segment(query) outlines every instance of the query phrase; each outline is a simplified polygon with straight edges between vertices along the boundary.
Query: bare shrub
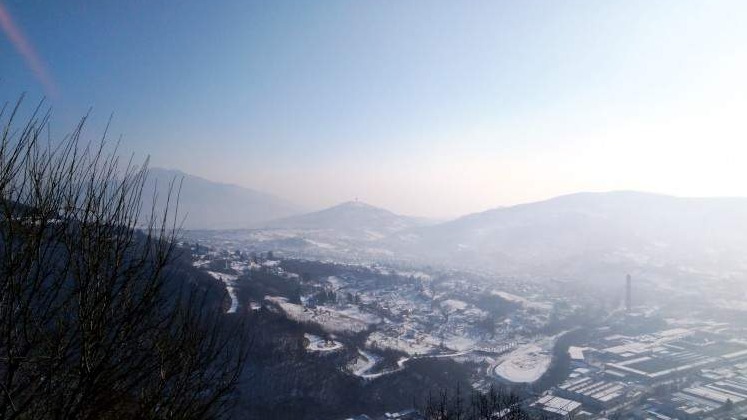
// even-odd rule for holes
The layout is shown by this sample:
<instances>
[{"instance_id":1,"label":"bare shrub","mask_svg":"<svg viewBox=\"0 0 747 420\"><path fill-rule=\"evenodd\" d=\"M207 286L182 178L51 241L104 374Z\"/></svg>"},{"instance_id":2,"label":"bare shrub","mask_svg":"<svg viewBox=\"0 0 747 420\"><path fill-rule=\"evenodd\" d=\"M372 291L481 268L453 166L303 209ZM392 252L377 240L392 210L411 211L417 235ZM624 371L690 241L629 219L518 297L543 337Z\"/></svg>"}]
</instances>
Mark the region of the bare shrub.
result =
<instances>
[{"instance_id":1,"label":"bare shrub","mask_svg":"<svg viewBox=\"0 0 747 420\"><path fill-rule=\"evenodd\" d=\"M246 341L240 321L223 316L219 308L202 289L167 274L176 249L178 185L168 185L162 198L168 210L157 214L154 208L142 209L141 200L147 175L147 160L142 166L120 160L116 153L105 153L105 139L84 145L81 138L85 117L66 138L53 143L45 137L49 113L37 110L19 124L20 99L14 106L5 105L0 111L0 418L215 418L225 413L244 362Z\"/></svg>"}]
</instances>

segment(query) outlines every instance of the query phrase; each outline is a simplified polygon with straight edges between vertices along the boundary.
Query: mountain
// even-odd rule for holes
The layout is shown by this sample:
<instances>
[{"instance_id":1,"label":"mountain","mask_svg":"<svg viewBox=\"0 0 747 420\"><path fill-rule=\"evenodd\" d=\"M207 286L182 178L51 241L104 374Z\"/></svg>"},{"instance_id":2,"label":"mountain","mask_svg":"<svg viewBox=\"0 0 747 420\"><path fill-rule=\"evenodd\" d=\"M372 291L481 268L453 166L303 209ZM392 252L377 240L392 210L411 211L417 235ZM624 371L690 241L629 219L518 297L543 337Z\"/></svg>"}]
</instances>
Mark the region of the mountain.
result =
<instances>
[{"instance_id":1,"label":"mountain","mask_svg":"<svg viewBox=\"0 0 747 420\"><path fill-rule=\"evenodd\" d=\"M309 231L324 231L342 236L346 238L353 238L363 240L378 240L399 231L424 225L428 223L425 219L399 215L384 209L356 201L351 201L318 211L276 220L265 224L267 228L300 230Z\"/></svg>"},{"instance_id":2,"label":"mountain","mask_svg":"<svg viewBox=\"0 0 747 420\"><path fill-rule=\"evenodd\" d=\"M179 171L159 168L150 168L145 191L150 193L156 186L159 191L164 191L173 179L183 180L178 208L180 217L185 216L184 229L229 229L253 227L269 220L291 216L304 211L299 206L273 195L238 186L215 182ZM143 209L150 209L152 202L152 195L148 193L144 197ZM162 206L163 197L156 201Z\"/></svg>"},{"instance_id":3,"label":"mountain","mask_svg":"<svg viewBox=\"0 0 747 420\"><path fill-rule=\"evenodd\" d=\"M500 208L466 216L453 221L399 232L391 240L391 248L395 253L433 260L443 260L462 265L518 273L530 273L554 277L587 277L617 274L631 270L701 273L724 275L747 271L747 198L682 198L639 192L610 192L606 193L578 193L539 202Z\"/></svg>"}]
</instances>

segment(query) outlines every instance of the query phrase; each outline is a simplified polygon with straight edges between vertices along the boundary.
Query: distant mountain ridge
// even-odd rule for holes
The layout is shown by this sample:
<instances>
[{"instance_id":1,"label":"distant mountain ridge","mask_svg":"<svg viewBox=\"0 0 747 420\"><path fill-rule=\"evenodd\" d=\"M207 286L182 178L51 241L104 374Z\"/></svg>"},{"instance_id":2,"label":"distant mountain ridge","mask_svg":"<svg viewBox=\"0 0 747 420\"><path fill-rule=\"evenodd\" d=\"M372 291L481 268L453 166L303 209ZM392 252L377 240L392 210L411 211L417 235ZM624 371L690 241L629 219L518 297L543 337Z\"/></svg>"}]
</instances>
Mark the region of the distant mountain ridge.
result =
<instances>
[{"instance_id":1,"label":"distant mountain ridge","mask_svg":"<svg viewBox=\"0 0 747 420\"><path fill-rule=\"evenodd\" d=\"M265 227L274 228L337 232L343 235L373 240L380 239L399 231L424 225L428 223L425 219L399 215L385 209L380 208L358 201L350 201L329 208L309 213L271 221L265 224Z\"/></svg>"},{"instance_id":2,"label":"distant mountain ridge","mask_svg":"<svg viewBox=\"0 0 747 420\"><path fill-rule=\"evenodd\" d=\"M145 191L150 192L157 186L163 195L170 182L175 179L177 183L181 180L182 184L178 210L180 216L185 216L184 229L230 229L255 227L269 220L302 213L304 208L286 200L270 194L239 186L212 181L176 170L157 168L150 168ZM144 209L149 209L152 203L152 194L144 194ZM164 203L158 203L161 208ZM159 201L164 201L162 196Z\"/></svg>"},{"instance_id":3,"label":"distant mountain ridge","mask_svg":"<svg viewBox=\"0 0 747 420\"><path fill-rule=\"evenodd\" d=\"M310 213L301 213L298 207L274 196L239 187L216 183L185 175L181 209L189 213L187 228L235 229L232 238L256 249L287 251L294 255L375 261L379 259L478 269L501 273L552 278L578 278L597 279L629 272L645 272L650 276L673 278L676 273L692 277L747 276L747 198L682 198L657 194L629 191L571 194L542 201L492 209L440 223L402 215L357 201L348 202ZM158 170L156 178L162 186L175 175L184 176L179 172Z\"/></svg>"},{"instance_id":4,"label":"distant mountain ridge","mask_svg":"<svg viewBox=\"0 0 747 420\"><path fill-rule=\"evenodd\" d=\"M599 273L641 267L667 267L693 271L726 272L732 270L747 270L747 198L683 198L640 192L621 191L602 193L577 193L543 201L495 209L465 216L449 222L400 232L391 239L391 247L395 252L437 259L452 259L466 265L483 266L506 271L539 273L548 276L557 276Z\"/></svg>"}]
</instances>

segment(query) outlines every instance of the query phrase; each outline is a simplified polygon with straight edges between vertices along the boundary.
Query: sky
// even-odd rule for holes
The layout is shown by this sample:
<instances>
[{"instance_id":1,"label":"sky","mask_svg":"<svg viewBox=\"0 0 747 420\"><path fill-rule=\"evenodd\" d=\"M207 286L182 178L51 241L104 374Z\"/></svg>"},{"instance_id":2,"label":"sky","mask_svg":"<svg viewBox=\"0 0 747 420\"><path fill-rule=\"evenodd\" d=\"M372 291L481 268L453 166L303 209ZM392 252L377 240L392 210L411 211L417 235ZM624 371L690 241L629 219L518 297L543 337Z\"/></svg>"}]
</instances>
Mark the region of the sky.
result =
<instances>
[{"instance_id":1,"label":"sky","mask_svg":"<svg viewBox=\"0 0 747 420\"><path fill-rule=\"evenodd\" d=\"M404 214L443 218L580 191L639 190L686 196L747 196L747 24L747 1L610 1L397 1L393 0L225 1L86 1L0 0L0 102L13 101L25 91L29 105L44 97L53 110L52 131L61 135L91 108L89 135L97 136L113 112L112 133L121 134L120 152L151 157L151 164L272 193L311 208L321 208L354 198Z\"/></svg>"}]
</instances>

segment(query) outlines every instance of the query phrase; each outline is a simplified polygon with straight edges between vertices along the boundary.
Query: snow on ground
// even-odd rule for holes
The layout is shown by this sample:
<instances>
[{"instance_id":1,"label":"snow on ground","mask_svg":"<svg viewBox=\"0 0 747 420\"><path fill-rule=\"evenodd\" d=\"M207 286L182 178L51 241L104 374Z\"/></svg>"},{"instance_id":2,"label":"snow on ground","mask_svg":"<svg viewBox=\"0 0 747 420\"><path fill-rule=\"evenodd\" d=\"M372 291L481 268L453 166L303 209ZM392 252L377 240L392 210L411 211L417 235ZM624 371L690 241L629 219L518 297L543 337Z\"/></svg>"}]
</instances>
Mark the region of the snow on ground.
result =
<instances>
[{"instance_id":1,"label":"snow on ground","mask_svg":"<svg viewBox=\"0 0 747 420\"><path fill-rule=\"evenodd\" d=\"M515 383L531 383L539 379L550 366L551 358L550 354L534 343L530 343L519 347L506 355L500 363L494 369L495 374L508 381Z\"/></svg>"},{"instance_id":2,"label":"snow on ground","mask_svg":"<svg viewBox=\"0 0 747 420\"><path fill-rule=\"evenodd\" d=\"M443 339L443 347L452 350L459 352L467 351L475 347L476 341L466 336L453 334L448 334Z\"/></svg>"},{"instance_id":3,"label":"snow on ground","mask_svg":"<svg viewBox=\"0 0 747 420\"><path fill-rule=\"evenodd\" d=\"M265 296L265 300L278 305L289 318L297 321L306 322L311 321L313 313L308 309L301 305L290 303L285 297L269 296Z\"/></svg>"},{"instance_id":4,"label":"snow on ground","mask_svg":"<svg viewBox=\"0 0 747 420\"><path fill-rule=\"evenodd\" d=\"M326 280L331 286L333 286L334 290L337 290L343 287L345 284L339 277L335 276L328 276Z\"/></svg>"},{"instance_id":5,"label":"snow on ground","mask_svg":"<svg viewBox=\"0 0 747 420\"><path fill-rule=\"evenodd\" d=\"M325 309L331 312L335 312L341 315L352 319L361 321L367 324L371 325L380 323L382 320L381 318L373 314L366 312L361 311L357 305L345 305L344 309L337 308L333 308L325 306L320 306L321 309Z\"/></svg>"},{"instance_id":6,"label":"snow on ground","mask_svg":"<svg viewBox=\"0 0 747 420\"><path fill-rule=\"evenodd\" d=\"M237 272L241 273L247 270L248 268L248 264L244 262L238 261L232 261L230 264L231 268Z\"/></svg>"},{"instance_id":7,"label":"snow on ground","mask_svg":"<svg viewBox=\"0 0 747 420\"><path fill-rule=\"evenodd\" d=\"M312 352L326 352L335 351L343 348L343 344L339 342L332 340L326 340L321 337L312 334L306 333L304 335L309 342L307 346L306 345L306 350Z\"/></svg>"},{"instance_id":8,"label":"snow on ground","mask_svg":"<svg viewBox=\"0 0 747 420\"><path fill-rule=\"evenodd\" d=\"M382 255L391 257L395 255L395 253L390 250L383 248L369 247L365 247L367 248L363 248L363 251L367 254L374 256L378 256Z\"/></svg>"},{"instance_id":9,"label":"snow on ground","mask_svg":"<svg viewBox=\"0 0 747 420\"><path fill-rule=\"evenodd\" d=\"M380 331L375 331L368 336L366 344L369 346L374 346L384 349L389 349L401 351L411 356L428 354L434 352L438 346L437 340L432 336L420 333L414 334L410 337L401 336L395 337L388 335Z\"/></svg>"},{"instance_id":10,"label":"snow on ground","mask_svg":"<svg viewBox=\"0 0 747 420\"><path fill-rule=\"evenodd\" d=\"M216 279L223 282L231 299L231 303L230 307L227 311L227 313L236 313L239 304L237 295L235 289L235 283L238 277L239 276L211 271L207 271L207 273Z\"/></svg>"},{"instance_id":11,"label":"snow on ground","mask_svg":"<svg viewBox=\"0 0 747 420\"><path fill-rule=\"evenodd\" d=\"M467 355L470 351L465 351L463 352L451 353L435 354L400 358L397 362L397 367L395 368L376 373L364 373L357 375L365 379L374 379L400 371L404 369L406 364L411 360L431 358L431 359L444 358L456 358ZM367 369L370 371L372 366Z\"/></svg>"},{"instance_id":12,"label":"snow on ground","mask_svg":"<svg viewBox=\"0 0 747 420\"><path fill-rule=\"evenodd\" d=\"M524 298L507 292L494 290L490 293L493 295L498 296L503 299L511 302L523 304L527 302L528 301Z\"/></svg>"},{"instance_id":13,"label":"snow on ground","mask_svg":"<svg viewBox=\"0 0 747 420\"><path fill-rule=\"evenodd\" d=\"M552 350L558 338L566 333L565 332L552 336L544 337L516 346L515 349L505 354L498 359L498 364L493 370L496 375L507 381L517 383L530 383L536 381L546 372L550 365L552 360Z\"/></svg>"},{"instance_id":14,"label":"snow on ground","mask_svg":"<svg viewBox=\"0 0 747 420\"><path fill-rule=\"evenodd\" d=\"M411 276L416 279L423 281L431 280L432 278L430 275L421 271L397 271L396 274L397 274L404 277L409 277Z\"/></svg>"},{"instance_id":15,"label":"snow on ground","mask_svg":"<svg viewBox=\"0 0 747 420\"><path fill-rule=\"evenodd\" d=\"M348 367L355 376L365 377L366 373L373 368L380 358L372 353L359 349L358 350L359 355L356 359L354 363L351 363Z\"/></svg>"},{"instance_id":16,"label":"snow on ground","mask_svg":"<svg viewBox=\"0 0 747 420\"><path fill-rule=\"evenodd\" d=\"M337 248L334 245L327 243L306 238L303 240L305 241L311 245L324 249L333 249Z\"/></svg>"},{"instance_id":17,"label":"snow on ground","mask_svg":"<svg viewBox=\"0 0 747 420\"><path fill-rule=\"evenodd\" d=\"M476 308L472 307L474 308L467 309L464 313L465 316L471 316L477 318L483 318L489 316L489 312Z\"/></svg>"},{"instance_id":18,"label":"snow on ground","mask_svg":"<svg viewBox=\"0 0 747 420\"><path fill-rule=\"evenodd\" d=\"M552 304L547 302L539 302L531 301L523 297L506 292L494 290L490 293L493 295L498 296L503 299L511 302L518 303L526 307L532 307L537 309L546 310L552 310Z\"/></svg>"},{"instance_id":19,"label":"snow on ground","mask_svg":"<svg viewBox=\"0 0 747 420\"><path fill-rule=\"evenodd\" d=\"M381 232L370 230L365 230L362 232L366 235L366 239L374 241L374 240L378 240L382 239L386 237L386 234L381 233Z\"/></svg>"},{"instance_id":20,"label":"snow on ground","mask_svg":"<svg viewBox=\"0 0 747 420\"><path fill-rule=\"evenodd\" d=\"M397 362L397 367L374 373L366 373L371 371L377 363L381 362L381 358L372 353L359 349L358 351L359 355L354 362L348 365L348 369L355 375L367 380L371 380L401 371L405 368L405 364L411 360L422 357L406 357L400 358ZM436 358L441 357L451 357L458 356L458 354L451 354L447 355L438 355L422 356L423 358L430 357Z\"/></svg>"},{"instance_id":21,"label":"snow on ground","mask_svg":"<svg viewBox=\"0 0 747 420\"><path fill-rule=\"evenodd\" d=\"M265 300L274 303L280 307L289 318L301 322L313 322L318 324L324 329L329 332L339 332L348 331L359 332L365 330L370 324L380 322L380 319L374 315L362 312L355 306L350 304L348 308L342 310L321 306L313 309L307 308L301 305L290 303L287 299L282 297L266 296Z\"/></svg>"},{"instance_id":22,"label":"snow on ground","mask_svg":"<svg viewBox=\"0 0 747 420\"><path fill-rule=\"evenodd\" d=\"M194 260L193 265L195 267L201 267L210 263L210 260L203 259L199 259L195 261Z\"/></svg>"},{"instance_id":23,"label":"snow on ground","mask_svg":"<svg viewBox=\"0 0 747 420\"><path fill-rule=\"evenodd\" d=\"M452 299L448 299L441 302L440 306L450 312L454 312L466 309L469 305L467 303L459 300Z\"/></svg>"}]
</instances>

